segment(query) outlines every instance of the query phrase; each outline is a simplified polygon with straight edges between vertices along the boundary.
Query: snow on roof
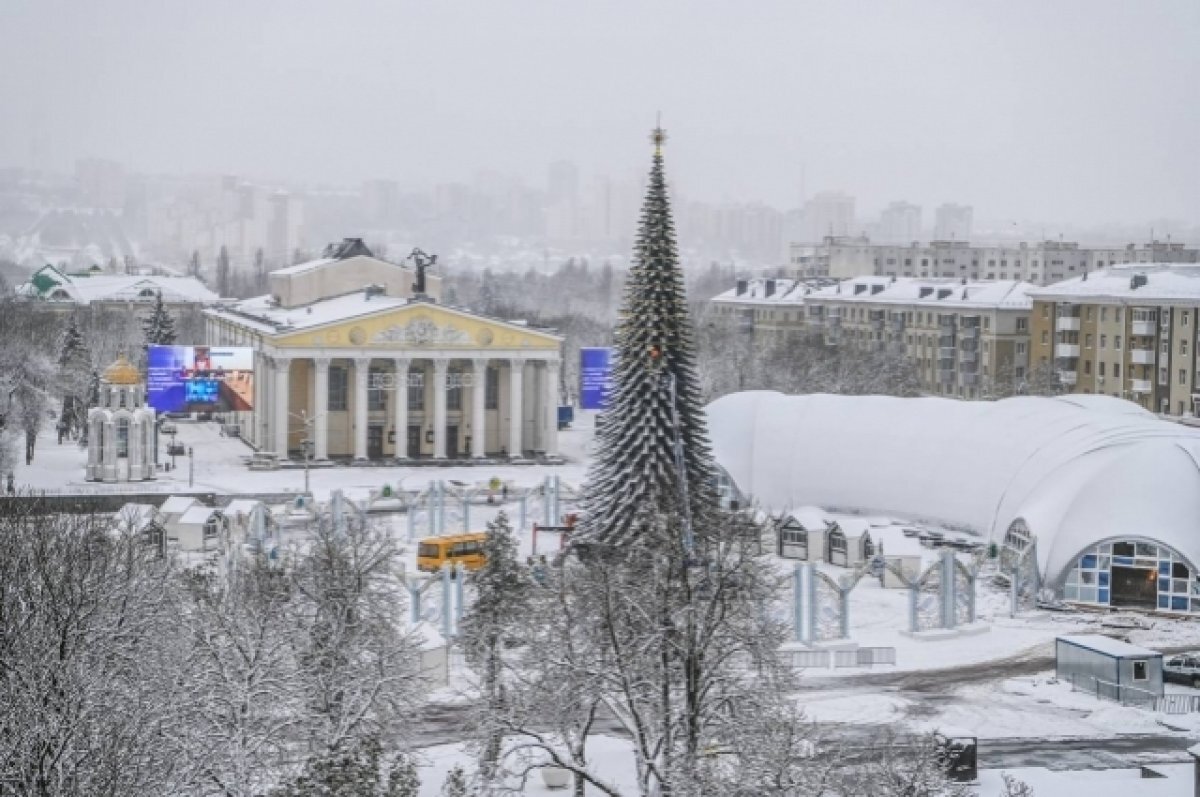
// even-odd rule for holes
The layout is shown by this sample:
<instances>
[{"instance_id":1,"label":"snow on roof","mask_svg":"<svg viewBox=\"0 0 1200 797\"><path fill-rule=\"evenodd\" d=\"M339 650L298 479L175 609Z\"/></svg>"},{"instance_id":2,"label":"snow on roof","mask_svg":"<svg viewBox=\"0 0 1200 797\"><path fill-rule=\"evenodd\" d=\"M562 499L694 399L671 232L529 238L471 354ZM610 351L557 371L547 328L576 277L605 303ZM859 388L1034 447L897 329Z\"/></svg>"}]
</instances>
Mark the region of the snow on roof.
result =
<instances>
[{"instance_id":1,"label":"snow on roof","mask_svg":"<svg viewBox=\"0 0 1200 797\"><path fill-rule=\"evenodd\" d=\"M842 517L837 520L837 524L845 536L850 539L855 539L860 538L865 534L869 534L869 524L865 519L854 517Z\"/></svg>"},{"instance_id":2,"label":"snow on roof","mask_svg":"<svg viewBox=\"0 0 1200 797\"><path fill-rule=\"evenodd\" d=\"M220 512L217 509L201 505L195 505L184 511L177 521L177 524L193 524L202 525L206 523L214 514Z\"/></svg>"},{"instance_id":3,"label":"snow on roof","mask_svg":"<svg viewBox=\"0 0 1200 797\"><path fill-rule=\"evenodd\" d=\"M410 300L379 294L368 296L364 289L318 301L308 305L292 308L279 307L269 294L238 302L227 307L210 309L211 315L228 316L242 323L247 323L269 332L301 330L406 306Z\"/></svg>"},{"instance_id":4,"label":"snow on roof","mask_svg":"<svg viewBox=\"0 0 1200 797\"><path fill-rule=\"evenodd\" d=\"M1195 565L1200 558L1200 432L1154 417L1122 400L1102 396L1054 398L1018 397L993 402L927 398L858 397L823 395L792 396L764 391L727 395L706 407L715 458L742 491L771 512L809 504L836 511L879 512L973 531L1000 544L1011 524L1020 518L1038 538L1038 560L1048 580L1058 578L1084 549L1103 540L1137 537L1165 543Z\"/></svg>"},{"instance_id":5,"label":"snow on roof","mask_svg":"<svg viewBox=\"0 0 1200 797\"><path fill-rule=\"evenodd\" d=\"M1098 634L1079 634L1059 636L1056 641L1071 644L1117 658L1137 658L1161 656L1160 652L1128 643L1114 638Z\"/></svg>"},{"instance_id":6,"label":"snow on roof","mask_svg":"<svg viewBox=\"0 0 1200 797\"><path fill-rule=\"evenodd\" d=\"M1192 304L1200 299L1200 264L1145 263L1116 265L1030 291L1034 299L1082 302L1100 300L1135 306L1142 304L1185 302Z\"/></svg>"},{"instance_id":7,"label":"snow on roof","mask_svg":"<svg viewBox=\"0 0 1200 797\"><path fill-rule=\"evenodd\" d=\"M737 286L714 297L711 301L724 303L729 302L747 304L768 304L772 305L785 304L802 305L805 296L811 289L802 282L789 279L769 279L757 278L738 282L745 284L745 290L739 294ZM769 296L767 288L772 289Z\"/></svg>"},{"instance_id":8,"label":"snow on roof","mask_svg":"<svg viewBox=\"0 0 1200 797\"><path fill-rule=\"evenodd\" d=\"M160 510L163 514L181 514L198 502L195 498L188 496L171 496L161 505Z\"/></svg>"},{"instance_id":9,"label":"snow on roof","mask_svg":"<svg viewBox=\"0 0 1200 797\"><path fill-rule=\"evenodd\" d=\"M97 274L93 275L70 275L48 266L35 273L28 282L16 288L21 295L48 297L55 291L62 289L75 303L86 304L96 301L152 301L160 291L165 302L188 302L206 304L218 302L219 296L194 277L178 276ZM35 281L37 275L45 273L59 284L40 291Z\"/></svg>"},{"instance_id":10,"label":"snow on roof","mask_svg":"<svg viewBox=\"0 0 1200 797\"><path fill-rule=\"evenodd\" d=\"M788 516L795 519L806 531L824 530L828 525L830 521L828 513L818 507L812 506L802 506L787 512Z\"/></svg>"},{"instance_id":11,"label":"snow on roof","mask_svg":"<svg viewBox=\"0 0 1200 797\"><path fill-rule=\"evenodd\" d=\"M808 302L859 302L944 307L991 309L1030 309L1033 304L1029 294L1035 287L1032 283L1013 280L963 282L952 278L894 278L870 276L848 279L836 285L811 291Z\"/></svg>"},{"instance_id":12,"label":"snow on roof","mask_svg":"<svg viewBox=\"0 0 1200 797\"><path fill-rule=\"evenodd\" d=\"M338 262L336 258L320 258L273 270L269 273L283 275L291 275L303 273L314 270L333 263Z\"/></svg>"}]
</instances>

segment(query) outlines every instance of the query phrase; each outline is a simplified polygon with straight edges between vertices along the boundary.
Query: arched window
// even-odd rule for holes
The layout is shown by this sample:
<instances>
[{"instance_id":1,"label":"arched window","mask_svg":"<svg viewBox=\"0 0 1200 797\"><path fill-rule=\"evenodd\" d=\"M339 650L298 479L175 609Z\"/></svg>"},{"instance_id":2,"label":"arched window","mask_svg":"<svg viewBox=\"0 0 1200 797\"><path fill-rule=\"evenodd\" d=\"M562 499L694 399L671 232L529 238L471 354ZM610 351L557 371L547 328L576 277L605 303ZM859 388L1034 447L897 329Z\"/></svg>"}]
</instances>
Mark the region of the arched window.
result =
<instances>
[{"instance_id":1,"label":"arched window","mask_svg":"<svg viewBox=\"0 0 1200 797\"><path fill-rule=\"evenodd\" d=\"M118 389L119 403L119 407L124 408L127 406L127 391L124 389Z\"/></svg>"},{"instance_id":2,"label":"arched window","mask_svg":"<svg viewBox=\"0 0 1200 797\"><path fill-rule=\"evenodd\" d=\"M127 418L122 418L117 420L116 430L117 457L126 459L129 455L129 444L130 424Z\"/></svg>"},{"instance_id":3,"label":"arched window","mask_svg":"<svg viewBox=\"0 0 1200 797\"><path fill-rule=\"evenodd\" d=\"M152 288L143 288L138 295L141 298L145 298L150 299L155 297L156 293Z\"/></svg>"}]
</instances>

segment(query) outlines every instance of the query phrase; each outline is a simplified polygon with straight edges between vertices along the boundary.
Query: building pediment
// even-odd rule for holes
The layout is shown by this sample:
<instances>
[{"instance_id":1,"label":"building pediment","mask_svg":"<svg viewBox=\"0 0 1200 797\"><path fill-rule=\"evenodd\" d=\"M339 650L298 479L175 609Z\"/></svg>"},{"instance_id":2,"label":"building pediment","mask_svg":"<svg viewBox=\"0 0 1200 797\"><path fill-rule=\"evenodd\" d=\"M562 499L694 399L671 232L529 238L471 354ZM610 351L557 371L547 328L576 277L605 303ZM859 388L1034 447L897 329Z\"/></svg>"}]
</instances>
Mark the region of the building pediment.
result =
<instances>
[{"instance_id":1,"label":"building pediment","mask_svg":"<svg viewBox=\"0 0 1200 797\"><path fill-rule=\"evenodd\" d=\"M552 334L430 303L415 303L410 305L314 328L280 335L273 342L280 348L321 348L420 350L424 349L453 350L505 349L558 350L561 340Z\"/></svg>"}]
</instances>

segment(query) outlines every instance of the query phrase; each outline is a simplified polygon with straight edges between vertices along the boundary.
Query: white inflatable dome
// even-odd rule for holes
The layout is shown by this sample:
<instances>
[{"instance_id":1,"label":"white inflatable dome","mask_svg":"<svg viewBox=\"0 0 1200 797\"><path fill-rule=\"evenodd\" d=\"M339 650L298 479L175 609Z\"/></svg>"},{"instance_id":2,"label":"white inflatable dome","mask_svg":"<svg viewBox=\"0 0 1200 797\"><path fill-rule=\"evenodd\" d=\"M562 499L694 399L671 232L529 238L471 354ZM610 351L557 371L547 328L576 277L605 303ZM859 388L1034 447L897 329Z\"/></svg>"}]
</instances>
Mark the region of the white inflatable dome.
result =
<instances>
[{"instance_id":1,"label":"white inflatable dome","mask_svg":"<svg viewBox=\"0 0 1200 797\"><path fill-rule=\"evenodd\" d=\"M1013 521L1022 520L1037 539L1039 568L1048 581L1060 581L1085 549L1107 541L1141 539L1168 546L1194 568L1200 561L1200 432L1160 419L1129 402L1103 396L1075 395L1056 398L1018 397L991 402L930 398L855 397L827 395L792 396L762 391L727 395L706 408L715 458L743 494L773 512L810 504L837 510L876 512L968 529L1000 544Z\"/></svg>"}]
</instances>

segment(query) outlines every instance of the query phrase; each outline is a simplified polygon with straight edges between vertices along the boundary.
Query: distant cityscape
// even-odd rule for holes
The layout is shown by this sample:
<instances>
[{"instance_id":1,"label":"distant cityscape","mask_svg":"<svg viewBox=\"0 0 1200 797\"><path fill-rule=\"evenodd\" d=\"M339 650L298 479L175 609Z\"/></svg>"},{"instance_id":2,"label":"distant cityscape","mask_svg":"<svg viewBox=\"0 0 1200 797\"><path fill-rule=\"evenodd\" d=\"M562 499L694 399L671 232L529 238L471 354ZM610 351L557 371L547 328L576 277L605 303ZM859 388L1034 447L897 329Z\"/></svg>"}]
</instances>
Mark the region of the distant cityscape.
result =
<instances>
[{"instance_id":1,"label":"distant cityscape","mask_svg":"<svg viewBox=\"0 0 1200 797\"><path fill-rule=\"evenodd\" d=\"M125 270L135 263L210 276L223 248L234 273L286 265L309 258L326 242L354 230L382 256L398 257L416 245L441 253L442 261L456 267L505 270L549 269L571 257L622 265L633 245L643 185L641 178L597 176L584 180L576 163L561 160L548 165L543 182L534 183L494 172L478 172L472 180L417 188L392 179L372 179L357 185L334 186L263 182L233 175L143 175L109 159L78 159L72 175L13 168L0 169L0 260L28 272L48 264L73 269ZM1086 267L1126 261L1128 245L1151 249L1157 262L1195 262L1184 243L1200 240L1196 226L1124 224L1062 230L1031 222L986 222L969 203L945 202L927 213L920 205L898 199L872 215L861 212L852 194L824 190L802 200L795 208L781 209L759 202L710 202L675 196L676 222L684 263L691 268L717 263L750 273L783 269L798 276L848 277L866 274L968 277L972 279L1022 279L1045 282L1079 273L1072 268L1050 269L1056 257L1032 254L1033 250L1102 251Z\"/></svg>"}]
</instances>

